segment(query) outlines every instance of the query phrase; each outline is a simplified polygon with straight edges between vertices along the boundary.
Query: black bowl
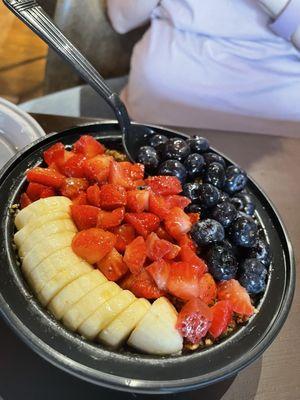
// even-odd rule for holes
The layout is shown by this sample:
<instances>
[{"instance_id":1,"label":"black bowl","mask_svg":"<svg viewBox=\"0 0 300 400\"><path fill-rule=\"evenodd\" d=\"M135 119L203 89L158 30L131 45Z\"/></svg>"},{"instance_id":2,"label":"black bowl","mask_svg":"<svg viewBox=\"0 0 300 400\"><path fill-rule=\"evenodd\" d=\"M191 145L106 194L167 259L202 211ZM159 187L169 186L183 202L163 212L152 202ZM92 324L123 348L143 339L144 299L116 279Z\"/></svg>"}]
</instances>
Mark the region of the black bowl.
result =
<instances>
[{"instance_id":1,"label":"black bowl","mask_svg":"<svg viewBox=\"0 0 300 400\"><path fill-rule=\"evenodd\" d=\"M264 194L250 178L247 188L254 198L257 208L256 215L264 229L267 239L271 244L273 258L266 291L258 305L259 313L252 317L246 325L238 329L234 334L209 348L194 353L171 357L158 357L142 355L127 351L117 352L110 351L98 344L86 341L78 335L70 332L54 319L35 299L23 278L17 262L12 242L12 236L14 231L13 218L9 211L10 207L18 201L25 183L24 174L26 169L40 163L42 152L53 143L60 141L67 145L77 140L82 133L90 133L110 148L122 148L120 135L116 122L104 122L71 129L60 133L56 133L40 139L25 149L11 160L1 172L0 179L1 206L0 213L1 228L0 235L0 299L1 313L9 324L24 341L36 352L55 365L85 380L114 389L134 392L157 393L178 392L202 387L219 381L235 374L259 357L275 338L287 317L292 300L295 282L295 272L293 255L291 245L279 216L270 202ZM172 136L187 137L181 134L153 126L154 131Z\"/></svg>"}]
</instances>

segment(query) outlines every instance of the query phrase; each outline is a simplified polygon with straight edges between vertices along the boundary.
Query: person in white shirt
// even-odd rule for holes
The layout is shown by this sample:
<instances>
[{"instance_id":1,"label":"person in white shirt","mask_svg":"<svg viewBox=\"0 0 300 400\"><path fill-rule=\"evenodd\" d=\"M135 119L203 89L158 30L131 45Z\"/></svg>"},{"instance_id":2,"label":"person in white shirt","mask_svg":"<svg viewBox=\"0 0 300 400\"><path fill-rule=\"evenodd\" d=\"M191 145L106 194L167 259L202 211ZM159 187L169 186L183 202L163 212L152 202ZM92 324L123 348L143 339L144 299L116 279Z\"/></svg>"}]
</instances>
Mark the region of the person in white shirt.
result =
<instances>
[{"instance_id":1,"label":"person in white shirt","mask_svg":"<svg viewBox=\"0 0 300 400\"><path fill-rule=\"evenodd\" d=\"M270 15L274 17L283 12L289 0L120 0L108 0L108 14L114 29L120 33L124 33L150 21L150 26L142 38L135 46L132 57L128 84L122 92L121 96L132 118L138 121L183 126L203 126L203 121L220 113L224 116L233 115L292 121L300 121L300 53L295 46L296 36L293 43L286 39L291 39L293 32L285 32L288 37L279 37L275 27L272 31ZM290 0L294 4L300 5L300 0Z\"/></svg>"}]
</instances>

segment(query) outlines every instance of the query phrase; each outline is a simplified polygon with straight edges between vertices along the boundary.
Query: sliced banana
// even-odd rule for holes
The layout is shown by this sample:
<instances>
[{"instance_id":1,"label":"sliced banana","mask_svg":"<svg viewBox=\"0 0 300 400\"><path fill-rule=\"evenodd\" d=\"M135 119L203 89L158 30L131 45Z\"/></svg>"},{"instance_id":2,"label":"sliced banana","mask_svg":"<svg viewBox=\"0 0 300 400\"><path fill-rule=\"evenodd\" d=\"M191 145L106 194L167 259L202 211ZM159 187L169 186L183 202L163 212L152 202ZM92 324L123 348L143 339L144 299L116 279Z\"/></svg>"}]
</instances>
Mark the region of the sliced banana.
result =
<instances>
[{"instance_id":1,"label":"sliced banana","mask_svg":"<svg viewBox=\"0 0 300 400\"><path fill-rule=\"evenodd\" d=\"M109 281L99 285L94 289L88 293L70 308L67 311L63 317L63 322L65 326L74 331L80 326L85 319L89 317L91 313L103 303L113 296L122 289L115 283Z\"/></svg>"},{"instance_id":2,"label":"sliced banana","mask_svg":"<svg viewBox=\"0 0 300 400\"><path fill-rule=\"evenodd\" d=\"M29 253L34 246L42 241L44 243L50 235L57 233L66 232L71 232L76 233L77 229L75 225L71 219L63 219L61 220L56 220L52 221L47 224L40 227L33 231L22 244L19 249L19 253L20 257L24 257L28 253Z\"/></svg>"},{"instance_id":3,"label":"sliced banana","mask_svg":"<svg viewBox=\"0 0 300 400\"><path fill-rule=\"evenodd\" d=\"M81 335L91 340L95 338L99 333L102 330L115 318L132 303L137 299L130 291L126 290L122 290L114 296L103 304L93 313L79 326L78 331Z\"/></svg>"},{"instance_id":4,"label":"sliced banana","mask_svg":"<svg viewBox=\"0 0 300 400\"><path fill-rule=\"evenodd\" d=\"M25 275L26 276L45 259L49 256L56 251L66 247L70 247L72 240L74 236L74 232L61 232L48 236L46 240L38 243L33 247L29 253L27 253L23 260L22 265L22 269Z\"/></svg>"},{"instance_id":5,"label":"sliced banana","mask_svg":"<svg viewBox=\"0 0 300 400\"><path fill-rule=\"evenodd\" d=\"M92 268L90 265L83 261L73 265L72 268L65 269L57 274L44 285L42 289L38 294L38 298L43 306L46 306L52 299L56 294L72 281L89 272L91 272Z\"/></svg>"},{"instance_id":6,"label":"sliced banana","mask_svg":"<svg viewBox=\"0 0 300 400\"><path fill-rule=\"evenodd\" d=\"M125 342L131 333L150 308L151 304L145 299L140 298L133 303L120 314L99 334L97 338L100 342L105 344L112 348L117 348L121 346L123 342Z\"/></svg>"},{"instance_id":7,"label":"sliced banana","mask_svg":"<svg viewBox=\"0 0 300 400\"><path fill-rule=\"evenodd\" d=\"M77 279L73 281L62 289L51 301L48 306L48 308L53 314L56 318L60 320L65 314L72 305L78 302L81 298L92 290L98 285L107 281L103 274L98 270L94 270L81 276Z\"/></svg>"},{"instance_id":8,"label":"sliced banana","mask_svg":"<svg viewBox=\"0 0 300 400\"><path fill-rule=\"evenodd\" d=\"M18 230L22 228L34 218L47 214L51 212L57 211L70 213L70 205L72 204L71 200L66 197L62 196L54 196L52 197L44 198L36 201L20 211L15 218L15 224Z\"/></svg>"}]
</instances>

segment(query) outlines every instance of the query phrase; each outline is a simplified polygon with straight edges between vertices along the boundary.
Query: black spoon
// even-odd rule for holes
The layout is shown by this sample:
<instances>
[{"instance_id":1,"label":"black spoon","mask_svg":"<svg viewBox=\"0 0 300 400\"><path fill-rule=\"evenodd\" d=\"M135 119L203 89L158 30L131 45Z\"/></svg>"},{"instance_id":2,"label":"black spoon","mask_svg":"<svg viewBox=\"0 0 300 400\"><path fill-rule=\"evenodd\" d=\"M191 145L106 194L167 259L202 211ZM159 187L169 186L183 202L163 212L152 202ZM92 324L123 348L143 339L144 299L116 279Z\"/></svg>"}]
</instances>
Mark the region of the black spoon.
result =
<instances>
[{"instance_id":1,"label":"black spoon","mask_svg":"<svg viewBox=\"0 0 300 400\"><path fill-rule=\"evenodd\" d=\"M113 110L119 123L122 134L124 149L128 158L132 161L136 161L138 150L145 142L145 135L150 135L154 133L150 128L132 123L129 117L125 106L117 94L112 92L106 84L104 79L98 72L79 51L63 34L41 7L35 0L3 0L4 4L21 20L44 41L58 53L63 59L67 61L92 88L97 91Z\"/></svg>"}]
</instances>

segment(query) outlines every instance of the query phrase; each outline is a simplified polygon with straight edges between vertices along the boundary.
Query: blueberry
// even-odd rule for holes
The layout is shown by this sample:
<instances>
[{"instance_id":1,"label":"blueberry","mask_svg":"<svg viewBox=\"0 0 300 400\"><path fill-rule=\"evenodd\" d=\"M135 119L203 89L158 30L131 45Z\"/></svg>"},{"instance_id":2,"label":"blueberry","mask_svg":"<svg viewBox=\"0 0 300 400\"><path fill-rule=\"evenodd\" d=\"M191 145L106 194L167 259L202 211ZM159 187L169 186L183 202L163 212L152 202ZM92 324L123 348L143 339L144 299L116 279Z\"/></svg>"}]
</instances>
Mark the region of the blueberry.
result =
<instances>
[{"instance_id":1,"label":"blueberry","mask_svg":"<svg viewBox=\"0 0 300 400\"><path fill-rule=\"evenodd\" d=\"M226 201L228 201L230 198L228 194L226 192L220 191L220 196L219 201L220 203Z\"/></svg>"},{"instance_id":2,"label":"blueberry","mask_svg":"<svg viewBox=\"0 0 300 400\"><path fill-rule=\"evenodd\" d=\"M198 201L201 206L203 207L207 207L207 208L215 206L219 201L220 194L218 189L212 185L207 183L199 185L199 197Z\"/></svg>"},{"instance_id":3,"label":"blueberry","mask_svg":"<svg viewBox=\"0 0 300 400\"><path fill-rule=\"evenodd\" d=\"M215 153L209 152L203 155L204 158L207 166L212 163L215 162L217 162L220 163L225 169L226 165L225 161L223 157Z\"/></svg>"},{"instance_id":4,"label":"blueberry","mask_svg":"<svg viewBox=\"0 0 300 400\"><path fill-rule=\"evenodd\" d=\"M230 236L233 243L234 244L244 247L253 247L256 242L257 238L257 234L258 228L256 224L252 218L248 216L239 215L230 227Z\"/></svg>"},{"instance_id":5,"label":"blueberry","mask_svg":"<svg viewBox=\"0 0 300 400\"><path fill-rule=\"evenodd\" d=\"M267 271L265 267L261 262L256 259L246 259L240 266L240 270L239 281L242 286L247 290L249 294L256 294L260 293L264 291L266 287L266 281Z\"/></svg>"},{"instance_id":6,"label":"blueberry","mask_svg":"<svg viewBox=\"0 0 300 400\"><path fill-rule=\"evenodd\" d=\"M218 222L212 219L204 219L193 224L192 228L190 233L193 240L199 245L204 245L219 242L223 240L225 235L224 229L222 225Z\"/></svg>"},{"instance_id":7,"label":"blueberry","mask_svg":"<svg viewBox=\"0 0 300 400\"><path fill-rule=\"evenodd\" d=\"M251 248L248 253L248 257L259 260L261 263L267 267L270 265L271 260L270 247L268 243L264 240L260 239L255 243L254 247Z\"/></svg>"},{"instance_id":8,"label":"blueberry","mask_svg":"<svg viewBox=\"0 0 300 400\"><path fill-rule=\"evenodd\" d=\"M208 265L209 271L213 276L217 280L227 280L235 278L237 272L238 264L232 249L227 246L220 244L216 244L210 248L206 256L206 260Z\"/></svg>"},{"instance_id":9,"label":"blueberry","mask_svg":"<svg viewBox=\"0 0 300 400\"><path fill-rule=\"evenodd\" d=\"M168 175L175 176L183 183L185 182L186 178L187 175L186 170L183 164L177 160L168 160L163 163L160 166L158 170L158 174L161 175Z\"/></svg>"},{"instance_id":10,"label":"blueberry","mask_svg":"<svg viewBox=\"0 0 300 400\"><path fill-rule=\"evenodd\" d=\"M248 179L246 174L243 170L236 166L229 166L226 171L226 176L224 189L227 193L232 194L236 192L240 191L245 188Z\"/></svg>"},{"instance_id":11,"label":"blueberry","mask_svg":"<svg viewBox=\"0 0 300 400\"><path fill-rule=\"evenodd\" d=\"M255 210L255 206L254 201L250 194L249 194L242 192L240 193L236 193L235 195L235 199L239 199L242 203L242 210L240 210L246 213L246 214L251 216L253 215Z\"/></svg>"},{"instance_id":12,"label":"blueberry","mask_svg":"<svg viewBox=\"0 0 300 400\"><path fill-rule=\"evenodd\" d=\"M184 164L190 179L193 179L199 176L202 171L205 164L205 162L203 156L199 154L195 153L193 153L188 156L185 161Z\"/></svg>"},{"instance_id":13,"label":"blueberry","mask_svg":"<svg viewBox=\"0 0 300 400\"><path fill-rule=\"evenodd\" d=\"M200 213L198 214L202 213L202 209L201 206L200 206L196 204L189 204L185 209L186 212L189 213Z\"/></svg>"},{"instance_id":14,"label":"blueberry","mask_svg":"<svg viewBox=\"0 0 300 400\"><path fill-rule=\"evenodd\" d=\"M187 197L193 202L198 200L199 196L199 189L200 185L196 183L187 183L183 185L183 192L182 194Z\"/></svg>"},{"instance_id":15,"label":"blueberry","mask_svg":"<svg viewBox=\"0 0 300 400\"><path fill-rule=\"evenodd\" d=\"M184 161L187 158L191 151L189 146L186 142L185 140L177 138L170 138L165 144L163 152L163 157L165 160L170 159L176 159L180 161Z\"/></svg>"},{"instance_id":16,"label":"blueberry","mask_svg":"<svg viewBox=\"0 0 300 400\"><path fill-rule=\"evenodd\" d=\"M204 176L204 182L209 183L215 186L220 189L224 186L225 180L225 172L224 167L219 163L215 162L210 164L206 167L206 170Z\"/></svg>"},{"instance_id":17,"label":"blueberry","mask_svg":"<svg viewBox=\"0 0 300 400\"><path fill-rule=\"evenodd\" d=\"M244 205L242 199L241 199L237 197L232 197L230 200L230 201L235 207L238 211L243 211L244 207Z\"/></svg>"},{"instance_id":18,"label":"blueberry","mask_svg":"<svg viewBox=\"0 0 300 400\"><path fill-rule=\"evenodd\" d=\"M207 139L202 137L198 135L195 135L191 138L187 139L187 142L193 152L198 153L202 153L208 150L209 148L209 143Z\"/></svg>"},{"instance_id":19,"label":"blueberry","mask_svg":"<svg viewBox=\"0 0 300 400\"><path fill-rule=\"evenodd\" d=\"M159 158L157 153L155 149L153 147L149 146L143 146L139 149L138 156L138 162L139 162L145 165L146 170L149 172L154 172L158 166L159 162Z\"/></svg>"},{"instance_id":20,"label":"blueberry","mask_svg":"<svg viewBox=\"0 0 300 400\"><path fill-rule=\"evenodd\" d=\"M163 149L165 144L168 140L168 139L166 136L158 134L156 134L150 138L149 144L154 148L155 148L158 153L161 153Z\"/></svg>"},{"instance_id":21,"label":"blueberry","mask_svg":"<svg viewBox=\"0 0 300 400\"><path fill-rule=\"evenodd\" d=\"M231 224L235 219L237 215L237 211L234 205L227 201L227 202L220 203L216 205L214 209L212 211L212 217L219 222L226 228L230 226Z\"/></svg>"}]
</instances>

